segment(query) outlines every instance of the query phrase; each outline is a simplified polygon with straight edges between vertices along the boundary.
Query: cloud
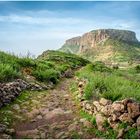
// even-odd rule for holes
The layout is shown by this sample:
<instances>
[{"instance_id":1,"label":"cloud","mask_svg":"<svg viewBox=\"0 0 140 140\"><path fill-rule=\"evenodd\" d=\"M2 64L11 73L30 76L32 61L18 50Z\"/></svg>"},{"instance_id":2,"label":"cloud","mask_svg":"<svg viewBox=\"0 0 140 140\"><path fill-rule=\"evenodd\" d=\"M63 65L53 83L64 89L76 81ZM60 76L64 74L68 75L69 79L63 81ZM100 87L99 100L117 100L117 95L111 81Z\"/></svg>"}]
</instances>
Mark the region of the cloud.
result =
<instances>
[{"instance_id":1,"label":"cloud","mask_svg":"<svg viewBox=\"0 0 140 140\"><path fill-rule=\"evenodd\" d=\"M0 22L6 22L13 23L28 24L37 24L41 25L52 24L70 24L70 25L83 23L87 23L88 21L82 19L70 18L72 17L63 18L47 17L40 17L42 18L38 17L26 16L27 15L22 16L24 15L20 16L22 15L12 15L12 14L8 16L0 16Z\"/></svg>"},{"instance_id":2,"label":"cloud","mask_svg":"<svg viewBox=\"0 0 140 140\"><path fill-rule=\"evenodd\" d=\"M28 9L23 9L18 7L13 7L12 11L7 11L7 14L0 13L0 49L13 51L17 53L21 52L23 53L29 51L34 54L39 54L43 51L47 49L58 49L64 43L66 39L77 36L81 35L84 33L95 29L104 28L126 29L136 31L138 37L140 40L139 20L136 14L133 10L136 4L131 3L127 2L126 3L122 2L123 3L115 2L116 3L110 2L101 2L103 3L98 2L88 5L86 2L82 4L81 8L79 4L78 10L77 8L73 9L73 7L66 9L61 9L61 7L54 9L50 10L49 8L43 9L35 9L32 7Z\"/></svg>"}]
</instances>

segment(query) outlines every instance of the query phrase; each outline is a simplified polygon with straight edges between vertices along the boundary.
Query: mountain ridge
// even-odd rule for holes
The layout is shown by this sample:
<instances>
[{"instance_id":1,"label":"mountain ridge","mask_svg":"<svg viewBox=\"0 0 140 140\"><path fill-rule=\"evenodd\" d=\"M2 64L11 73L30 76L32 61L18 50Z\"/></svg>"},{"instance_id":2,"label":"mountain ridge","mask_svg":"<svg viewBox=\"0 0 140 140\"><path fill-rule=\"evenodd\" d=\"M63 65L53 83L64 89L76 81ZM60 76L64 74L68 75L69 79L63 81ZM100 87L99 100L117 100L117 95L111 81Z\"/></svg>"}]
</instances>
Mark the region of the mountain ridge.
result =
<instances>
[{"instance_id":1,"label":"mountain ridge","mask_svg":"<svg viewBox=\"0 0 140 140\"><path fill-rule=\"evenodd\" d=\"M123 60L116 60L116 55L117 53L117 58L121 53L121 57L124 57L125 55L125 60L123 61L137 60L139 60L140 58L140 43L136 37L136 33L132 31L127 30L109 29L101 29L97 30L93 30L84 34L81 36L76 37L66 40L65 44L59 49L59 50L64 52L77 54L82 56L92 61L96 60L107 61L121 61ZM128 54L126 59L126 54ZM133 57L132 55L133 52ZM131 56L130 54L131 52ZM103 58L102 56L103 54Z\"/></svg>"}]
</instances>

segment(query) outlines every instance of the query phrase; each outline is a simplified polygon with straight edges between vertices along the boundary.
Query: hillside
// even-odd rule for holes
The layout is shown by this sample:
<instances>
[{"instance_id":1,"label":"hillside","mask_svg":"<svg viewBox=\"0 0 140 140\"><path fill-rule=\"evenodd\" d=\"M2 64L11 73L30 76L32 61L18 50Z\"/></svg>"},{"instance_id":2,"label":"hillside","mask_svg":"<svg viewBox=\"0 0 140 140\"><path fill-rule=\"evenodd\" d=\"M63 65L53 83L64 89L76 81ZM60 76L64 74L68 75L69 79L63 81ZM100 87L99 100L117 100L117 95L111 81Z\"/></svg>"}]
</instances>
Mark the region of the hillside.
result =
<instances>
[{"instance_id":1,"label":"hillside","mask_svg":"<svg viewBox=\"0 0 140 140\"><path fill-rule=\"evenodd\" d=\"M53 82L55 83L66 70L71 69L77 68L77 67L85 65L88 61L81 58L77 56L72 54L68 54L56 51L46 51L36 59L32 59L28 57L20 58L16 56L2 52L0 52L0 82L8 82L18 78L26 79L27 76L31 76L35 78L37 81L44 82Z\"/></svg>"},{"instance_id":2,"label":"hillside","mask_svg":"<svg viewBox=\"0 0 140 140\"><path fill-rule=\"evenodd\" d=\"M102 62L96 62L92 63L74 54L48 50L43 52L37 59L32 59L28 57L21 58L13 55L0 52L0 127L0 138L6 139L17 138L43 139L47 138L58 139L63 139L67 138L72 139L110 138L110 139L123 138L129 138L134 139L139 138L140 114L140 103L139 105L140 97L140 65L126 69L122 69L118 67L113 67L111 68L107 66Z\"/></svg>"},{"instance_id":3,"label":"hillside","mask_svg":"<svg viewBox=\"0 0 140 140\"><path fill-rule=\"evenodd\" d=\"M94 30L90 32L84 34L84 35L67 40L60 50L64 52L77 54L92 61L102 61L110 63L113 62L128 62L133 61L135 62L140 61L140 44L136 37L136 35L134 32L125 30L107 29L101 29L99 30Z\"/></svg>"}]
</instances>

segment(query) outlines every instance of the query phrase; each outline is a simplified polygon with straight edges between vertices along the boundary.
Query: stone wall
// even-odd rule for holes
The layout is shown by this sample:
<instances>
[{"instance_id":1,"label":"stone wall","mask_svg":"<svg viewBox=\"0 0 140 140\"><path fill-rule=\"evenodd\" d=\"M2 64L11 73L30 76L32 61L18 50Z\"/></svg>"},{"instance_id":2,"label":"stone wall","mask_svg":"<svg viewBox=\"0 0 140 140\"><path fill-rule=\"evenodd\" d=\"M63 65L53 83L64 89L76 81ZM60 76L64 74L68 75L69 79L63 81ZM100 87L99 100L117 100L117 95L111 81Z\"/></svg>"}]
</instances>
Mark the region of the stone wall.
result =
<instances>
[{"instance_id":1,"label":"stone wall","mask_svg":"<svg viewBox=\"0 0 140 140\"><path fill-rule=\"evenodd\" d=\"M49 88L47 86L43 86L36 84L31 84L21 79L18 79L14 81L9 83L0 83L0 109L3 106L8 104L13 101L16 97L20 95L23 90L28 90L26 89L35 90L41 90Z\"/></svg>"},{"instance_id":2,"label":"stone wall","mask_svg":"<svg viewBox=\"0 0 140 140\"><path fill-rule=\"evenodd\" d=\"M138 132L138 137L139 137L140 119L140 104L134 100L132 99L126 99L119 101L112 102L111 100L108 100L104 98L99 99L101 100L96 101L92 101L84 100L83 95L84 86L86 81L78 81L80 80L76 78L76 79L78 86L78 91L76 92L77 98L80 102L80 103L82 110L83 110L89 114L95 116L96 120L96 125L97 123L98 130L103 131L105 130L104 123L107 122L111 128L113 128L118 134L117 138L122 138L125 132L129 131L132 128L137 128ZM122 123L127 123L127 128L119 128L119 125Z\"/></svg>"}]
</instances>

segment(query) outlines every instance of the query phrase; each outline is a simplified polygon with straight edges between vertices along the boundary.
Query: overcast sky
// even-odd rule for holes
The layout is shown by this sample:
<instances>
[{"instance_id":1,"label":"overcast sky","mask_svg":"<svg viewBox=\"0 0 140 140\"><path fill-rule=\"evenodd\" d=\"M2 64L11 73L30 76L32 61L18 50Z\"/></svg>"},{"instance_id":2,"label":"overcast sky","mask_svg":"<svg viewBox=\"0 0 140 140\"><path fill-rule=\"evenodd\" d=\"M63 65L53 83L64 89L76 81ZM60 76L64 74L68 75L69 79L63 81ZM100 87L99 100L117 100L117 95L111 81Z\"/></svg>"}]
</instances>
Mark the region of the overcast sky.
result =
<instances>
[{"instance_id":1,"label":"overcast sky","mask_svg":"<svg viewBox=\"0 0 140 140\"><path fill-rule=\"evenodd\" d=\"M17 54L21 53L24 55L28 50L33 54L37 55L48 49L57 49L61 47L64 43L66 39L77 36L81 35L84 33L95 29L106 28L125 29L135 31L139 40L140 40L140 2L0 2L0 50L6 51L13 52Z\"/></svg>"}]
</instances>

